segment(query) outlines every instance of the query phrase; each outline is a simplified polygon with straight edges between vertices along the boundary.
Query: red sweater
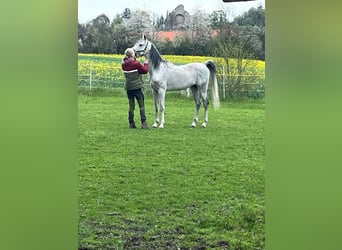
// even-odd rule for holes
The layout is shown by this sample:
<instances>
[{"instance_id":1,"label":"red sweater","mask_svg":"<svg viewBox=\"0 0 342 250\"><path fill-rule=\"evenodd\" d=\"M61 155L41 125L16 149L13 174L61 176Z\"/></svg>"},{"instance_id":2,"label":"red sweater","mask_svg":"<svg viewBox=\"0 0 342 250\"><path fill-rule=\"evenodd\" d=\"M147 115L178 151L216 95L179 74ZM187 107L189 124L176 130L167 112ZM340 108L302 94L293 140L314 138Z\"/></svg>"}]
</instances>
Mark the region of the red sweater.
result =
<instances>
[{"instance_id":1,"label":"red sweater","mask_svg":"<svg viewBox=\"0 0 342 250\"><path fill-rule=\"evenodd\" d=\"M145 63L143 65L138 61L135 60L135 58L125 58L122 64L122 69L125 71L139 70L137 71L141 74L145 74L148 73L148 65L149 64Z\"/></svg>"},{"instance_id":2,"label":"red sweater","mask_svg":"<svg viewBox=\"0 0 342 250\"><path fill-rule=\"evenodd\" d=\"M146 74L148 71L148 64L146 63L143 65L139 62L134 59L136 58L125 58L123 62L122 63L122 68L124 72L126 80L125 87L126 90L131 90L140 89L144 87L144 84L142 79L141 74Z\"/></svg>"}]
</instances>

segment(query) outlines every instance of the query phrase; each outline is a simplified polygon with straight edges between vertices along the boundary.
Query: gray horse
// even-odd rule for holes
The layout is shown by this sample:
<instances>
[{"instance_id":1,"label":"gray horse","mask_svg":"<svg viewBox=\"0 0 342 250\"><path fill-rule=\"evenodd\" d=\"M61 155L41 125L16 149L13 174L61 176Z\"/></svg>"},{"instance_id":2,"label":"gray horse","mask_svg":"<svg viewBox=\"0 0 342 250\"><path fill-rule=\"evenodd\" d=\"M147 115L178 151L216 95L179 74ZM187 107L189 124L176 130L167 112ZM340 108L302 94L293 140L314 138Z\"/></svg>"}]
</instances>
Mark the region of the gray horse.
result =
<instances>
[{"instance_id":1,"label":"gray horse","mask_svg":"<svg viewBox=\"0 0 342 250\"><path fill-rule=\"evenodd\" d=\"M195 113L191 126L196 127L202 98L204 109L204 119L201 127L206 127L208 120L208 109L209 101L207 95L209 80L211 78L211 90L213 105L214 108L218 108L220 105L215 65L213 61L209 60L204 63L192 63L179 66L173 64L163 59L155 46L152 42L148 41L144 34L143 37L136 42L133 48L137 57L145 56L148 60L149 64L150 83L153 90L153 94L155 107L155 120L152 127L157 128L159 121L158 107L161 114L161 120L158 128L164 128L165 118L164 119L165 107L165 92L168 90L182 90L190 88L193 94L195 105Z\"/></svg>"}]
</instances>

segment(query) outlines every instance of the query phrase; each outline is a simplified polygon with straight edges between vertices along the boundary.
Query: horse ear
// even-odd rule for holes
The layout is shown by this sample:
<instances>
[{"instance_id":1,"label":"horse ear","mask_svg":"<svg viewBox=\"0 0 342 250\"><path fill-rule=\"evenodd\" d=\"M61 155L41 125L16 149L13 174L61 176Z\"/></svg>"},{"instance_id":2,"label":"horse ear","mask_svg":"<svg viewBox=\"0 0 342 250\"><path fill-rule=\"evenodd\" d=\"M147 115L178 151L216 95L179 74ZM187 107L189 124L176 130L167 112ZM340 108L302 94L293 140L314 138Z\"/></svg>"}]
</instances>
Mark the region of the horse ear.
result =
<instances>
[{"instance_id":1,"label":"horse ear","mask_svg":"<svg viewBox=\"0 0 342 250\"><path fill-rule=\"evenodd\" d=\"M147 39L145 34L144 33L143 38L146 42Z\"/></svg>"}]
</instances>

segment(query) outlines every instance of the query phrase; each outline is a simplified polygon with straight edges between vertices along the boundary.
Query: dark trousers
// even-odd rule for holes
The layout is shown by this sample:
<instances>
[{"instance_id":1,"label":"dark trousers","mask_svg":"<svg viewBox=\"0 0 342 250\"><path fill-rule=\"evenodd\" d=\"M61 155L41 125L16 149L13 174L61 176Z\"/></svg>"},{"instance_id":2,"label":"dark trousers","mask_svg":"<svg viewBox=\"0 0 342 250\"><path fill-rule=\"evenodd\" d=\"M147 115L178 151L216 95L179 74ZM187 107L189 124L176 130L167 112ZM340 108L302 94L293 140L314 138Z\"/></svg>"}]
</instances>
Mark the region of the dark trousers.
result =
<instances>
[{"instance_id":1,"label":"dark trousers","mask_svg":"<svg viewBox=\"0 0 342 250\"><path fill-rule=\"evenodd\" d=\"M130 124L134 123L134 116L135 102L135 98L137 101L139 106L140 112L141 123L145 122L146 120L145 110L144 105L144 95L141 89L137 89L135 90L127 90L127 95L129 102L129 106L128 119Z\"/></svg>"}]
</instances>

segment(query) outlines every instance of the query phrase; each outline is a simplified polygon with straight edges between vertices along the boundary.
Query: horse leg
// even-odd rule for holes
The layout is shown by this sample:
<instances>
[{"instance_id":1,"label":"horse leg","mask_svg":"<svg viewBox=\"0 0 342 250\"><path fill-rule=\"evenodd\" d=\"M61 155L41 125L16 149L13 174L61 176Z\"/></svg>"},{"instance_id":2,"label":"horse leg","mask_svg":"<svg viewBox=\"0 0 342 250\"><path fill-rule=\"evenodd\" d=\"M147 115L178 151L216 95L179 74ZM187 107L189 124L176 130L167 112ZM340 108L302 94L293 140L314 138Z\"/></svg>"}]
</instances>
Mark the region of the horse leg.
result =
<instances>
[{"instance_id":1,"label":"horse leg","mask_svg":"<svg viewBox=\"0 0 342 250\"><path fill-rule=\"evenodd\" d=\"M191 127L196 127L198 120L199 111L201 104L200 98L199 91L197 86L192 86L191 89L195 103L195 110L193 122L192 121Z\"/></svg>"},{"instance_id":2,"label":"horse leg","mask_svg":"<svg viewBox=\"0 0 342 250\"><path fill-rule=\"evenodd\" d=\"M207 95L207 90L202 90L201 95L202 95L204 110L204 120L201 126L205 128L208 121L208 111L209 101Z\"/></svg>"},{"instance_id":3,"label":"horse leg","mask_svg":"<svg viewBox=\"0 0 342 250\"><path fill-rule=\"evenodd\" d=\"M156 128L157 127L159 122L158 113L158 107L159 103L158 105L159 100L158 91L157 92L154 88L153 90L154 103L155 107L155 119L153 124L152 125L153 128Z\"/></svg>"},{"instance_id":4,"label":"horse leg","mask_svg":"<svg viewBox=\"0 0 342 250\"><path fill-rule=\"evenodd\" d=\"M159 93L160 109L161 117L161 121L159 127L160 128L164 128L165 118L165 91L164 89L160 89L158 95Z\"/></svg>"}]
</instances>

